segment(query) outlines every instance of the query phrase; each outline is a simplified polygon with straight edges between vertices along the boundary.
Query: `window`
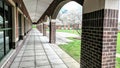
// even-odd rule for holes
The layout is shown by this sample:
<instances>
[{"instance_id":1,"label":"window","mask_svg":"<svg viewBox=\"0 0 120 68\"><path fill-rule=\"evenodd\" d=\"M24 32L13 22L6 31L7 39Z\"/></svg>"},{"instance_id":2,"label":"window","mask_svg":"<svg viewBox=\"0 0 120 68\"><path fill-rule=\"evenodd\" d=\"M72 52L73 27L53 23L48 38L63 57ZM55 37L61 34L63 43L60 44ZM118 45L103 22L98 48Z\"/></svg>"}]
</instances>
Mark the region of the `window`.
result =
<instances>
[{"instance_id":1,"label":"window","mask_svg":"<svg viewBox=\"0 0 120 68\"><path fill-rule=\"evenodd\" d=\"M12 26L12 22L11 24L12 20L11 17L12 19L11 15L12 17L11 12L11 7L6 4L5 2L1 1L0 2L0 60L9 52L11 48L12 36L12 28L11 30Z\"/></svg>"}]
</instances>

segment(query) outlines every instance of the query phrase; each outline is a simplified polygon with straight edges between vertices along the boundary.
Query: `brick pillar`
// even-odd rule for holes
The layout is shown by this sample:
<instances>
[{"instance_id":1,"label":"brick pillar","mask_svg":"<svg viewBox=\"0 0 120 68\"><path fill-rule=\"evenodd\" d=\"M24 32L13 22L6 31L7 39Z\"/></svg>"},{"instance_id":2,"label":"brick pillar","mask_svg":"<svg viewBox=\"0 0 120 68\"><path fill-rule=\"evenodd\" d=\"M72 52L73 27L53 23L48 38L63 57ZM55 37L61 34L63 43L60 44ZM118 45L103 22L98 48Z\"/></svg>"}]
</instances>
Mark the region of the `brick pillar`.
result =
<instances>
[{"instance_id":1,"label":"brick pillar","mask_svg":"<svg viewBox=\"0 0 120 68\"><path fill-rule=\"evenodd\" d=\"M88 0L87 0L83 8L84 8L83 20L82 27L82 34L81 51L81 63L80 61L81 68L115 68L115 64L116 50L117 31L118 15L118 9L116 7L118 4L117 0L112 1L114 0L104 0L96 2L93 4L92 5L93 0L92 1ZM114 5L114 8L108 5ZM97 6L97 8L96 8L93 6ZM99 7L98 5L99 3ZM89 4L90 3L92 4ZM101 9L102 8L104 9Z\"/></svg>"},{"instance_id":2,"label":"brick pillar","mask_svg":"<svg viewBox=\"0 0 120 68\"><path fill-rule=\"evenodd\" d=\"M49 43L56 43L56 24L54 23L57 23L53 20L51 20L50 24L50 28L49 39Z\"/></svg>"},{"instance_id":3,"label":"brick pillar","mask_svg":"<svg viewBox=\"0 0 120 68\"><path fill-rule=\"evenodd\" d=\"M43 33L43 23L41 23L40 26L40 32Z\"/></svg>"},{"instance_id":4,"label":"brick pillar","mask_svg":"<svg viewBox=\"0 0 120 68\"><path fill-rule=\"evenodd\" d=\"M43 36L46 36L46 24L43 24Z\"/></svg>"},{"instance_id":5,"label":"brick pillar","mask_svg":"<svg viewBox=\"0 0 120 68\"><path fill-rule=\"evenodd\" d=\"M36 26L39 31L40 31L40 24L39 24Z\"/></svg>"}]
</instances>

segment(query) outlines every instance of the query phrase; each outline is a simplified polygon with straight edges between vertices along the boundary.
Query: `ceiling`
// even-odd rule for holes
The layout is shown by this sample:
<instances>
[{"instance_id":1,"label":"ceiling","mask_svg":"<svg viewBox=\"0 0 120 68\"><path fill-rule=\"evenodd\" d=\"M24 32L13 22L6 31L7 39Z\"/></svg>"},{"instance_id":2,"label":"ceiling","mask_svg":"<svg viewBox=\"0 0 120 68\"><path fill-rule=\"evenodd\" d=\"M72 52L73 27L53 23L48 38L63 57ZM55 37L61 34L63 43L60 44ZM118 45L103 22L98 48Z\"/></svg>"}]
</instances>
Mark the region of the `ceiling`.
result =
<instances>
[{"instance_id":1,"label":"ceiling","mask_svg":"<svg viewBox=\"0 0 120 68\"><path fill-rule=\"evenodd\" d=\"M43 14L47 9L52 2L54 0L23 0L24 3L31 18L32 22L37 22Z\"/></svg>"}]
</instances>

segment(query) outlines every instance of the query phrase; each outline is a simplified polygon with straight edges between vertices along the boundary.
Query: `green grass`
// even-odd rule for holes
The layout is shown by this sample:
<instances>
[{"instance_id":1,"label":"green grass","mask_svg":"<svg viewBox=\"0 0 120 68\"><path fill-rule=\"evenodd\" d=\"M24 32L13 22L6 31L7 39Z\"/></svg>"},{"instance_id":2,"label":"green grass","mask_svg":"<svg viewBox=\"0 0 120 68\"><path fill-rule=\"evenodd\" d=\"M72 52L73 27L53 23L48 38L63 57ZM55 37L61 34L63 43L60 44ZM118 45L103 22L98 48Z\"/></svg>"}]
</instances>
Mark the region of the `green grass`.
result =
<instances>
[{"instance_id":1,"label":"green grass","mask_svg":"<svg viewBox=\"0 0 120 68\"><path fill-rule=\"evenodd\" d=\"M117 38L117 53L119 53L120 55L120 33L119 31Z\"/></svg>"},{"instance_id":2,"label":"green grass","mask_svg":"<svg viewBox=\"0 0 120 68\"><path fill-rule=\"evenodd\" d=\"M66 52L77 61L80 63L80 51L81 47L80 49L81 41L80 40L72 38L68 38L74 41L67 43L69 44L65 44L59 45L60 47L61 48Z\"/></svg>"},{"instance_id":3,"label":"green grass","mask_svg":"<svg viewBox=\"0 0 120 68\"><path fill-rule=\"evenodd\" d=\"M78 35L80 34L75 30L56 30L56 32L63 32L70 33Z\"/></svg>"},{"instance_id":4,"label":"green grass","mask_svg":"<svg viewBox=\"0 0 120 68\"><path fill-rule=\"evenodd\" d=\"M36 28L36 25L32 25L32 28Z\"/></svg>"},{"instance_id":5,"label":"green grass","mask_svg":"<svg viewBox=\"0 0 120 68\"><path fill-rule=\"evenodd\" d=\"M117 63L116 64L116 68L120 68L120 58L116 58Z\"/></svg>"},{"instance_id":6,"label":"green grass","mask_svg":"<svg viewBox=\"0 0 120 68\"><path fill-rule=\"evenodd\" d=\"M117 36L117 53L119 53L120 55L120 31ZM117 64L116 62L116 68L120 68L120 58L117 57L116 60Z\"/></svg>"},{"instance_id":7,"label":"green grass","mask_svg":"<svg viewBox=\"0 0 120 68\"><path fill-rule=\"evenodd\" d=\"M69 44L63 44L59 46L72 57L77 61L80 62L80 56L81 46L80 48L81 44L81 40L76 39L72 38L68 38L74 41L72 42L67 43ZM117 40L117 53L119 53L120 55L120 33L118 33ZM71 30L57 30L57 32L65 32L75 34L77 34L77 32L73 33L73 31ZM116 60L117 64L116 62L116 68L120 68L120 58L117 57Z\"/></svg>"}]
</instances>

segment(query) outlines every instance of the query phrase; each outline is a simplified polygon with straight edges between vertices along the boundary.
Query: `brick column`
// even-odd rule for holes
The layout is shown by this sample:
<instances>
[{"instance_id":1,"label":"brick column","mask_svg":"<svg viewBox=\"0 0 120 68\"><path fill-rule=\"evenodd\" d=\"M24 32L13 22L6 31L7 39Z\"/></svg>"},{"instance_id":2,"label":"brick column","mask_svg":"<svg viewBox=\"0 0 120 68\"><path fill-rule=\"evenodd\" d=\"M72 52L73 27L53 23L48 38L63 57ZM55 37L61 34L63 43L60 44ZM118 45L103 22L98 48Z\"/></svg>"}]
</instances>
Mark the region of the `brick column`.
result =
<instances>
[{"instance_id":1,"label":"brick column","mask_svg":"<svg viewBox=\"0 0 120 68\"><path fill-rule=\"evenodd\" d=\"M39 23L36 27L40 32L40 25Z\"/></svg>"},{"instance_id":2,"label":"brick column","mask_svg":"<svg viewBox=\"0 0 120 68\"><path fill-rule=\"evenodd\" d=\"M39 27L41 28L39 28L41 33L43 33L43 23L41 23Z\"/></svg>"},{"instance_id":3,"label":"brick column","mask_svg":"<svg viewBox=\"0 0 120 68\"><path fill-rule=\"evenodd\" d=\"M46 36L46 24L43 23L43 36Z\"/></svg>"},{"instance_id":4,"label":"brick column","mask_svg":"<svg viewBox=\"0 0 120 68\"><path fill-rule=\"evenodd\" d=\"M56 22L53 20L51 20L50 25L50 29L49 33L50 31L49 36L49 43L56 43Z\"/></svg>"},{"instance_id":5,"label":"brick column","mask_svg":"<svg viewBox=\"0 0 120 68\"><path fill-rule=\"evenodd\" d=\"M95 0L89 1L91 0L87 0L85 4L84 5L83 24L82 22L82 34L81 51L81 64L80 62L81 68L115 68L115 64L116 48L117 32L118 15L118 9L116 9L116 7L118 4L117 0L104 0L96 2L93 4L91 3ZM108 5L114 5L114 8L113 8L110 6ZM95 7L93 6L97 6L97 8ZM99 3L99 7L98 5ZM92 4L89 4L90 3Z\"/></svg>"}]
</instances>

